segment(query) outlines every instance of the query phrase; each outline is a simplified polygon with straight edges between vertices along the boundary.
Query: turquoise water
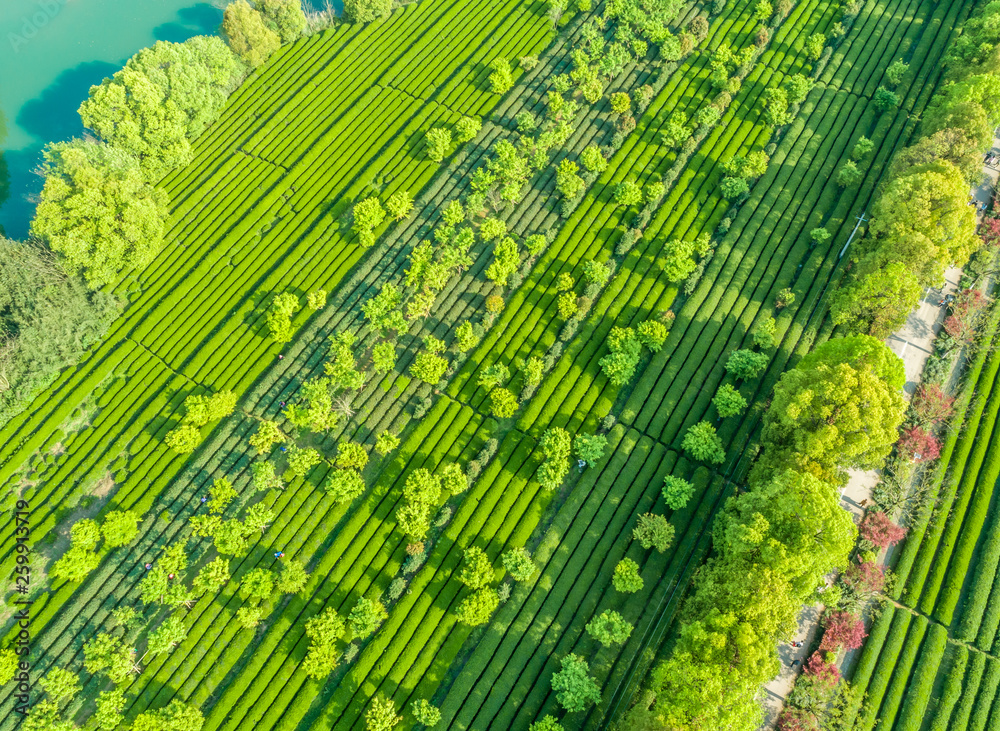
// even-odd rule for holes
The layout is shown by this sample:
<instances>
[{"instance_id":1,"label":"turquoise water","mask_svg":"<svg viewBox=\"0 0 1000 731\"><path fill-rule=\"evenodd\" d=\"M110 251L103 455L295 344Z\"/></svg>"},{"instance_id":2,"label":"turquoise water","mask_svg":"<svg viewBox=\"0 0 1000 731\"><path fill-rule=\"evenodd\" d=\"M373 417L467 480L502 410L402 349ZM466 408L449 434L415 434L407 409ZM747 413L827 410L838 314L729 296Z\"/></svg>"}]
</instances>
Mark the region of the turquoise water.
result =
<instances>
[{"instance_id":1,"label":"turquoise water","mask_svg":"<svg viewBox=\"0 0 1000 731\"><path fill-rule=\"evenodd\" d=\"M25 237L34 206L30 198L41 190L41 179L31 172L39 163L42 145L84 133L76 111L91 86L117 71L134 53L158 40L182 41L194 35L215 33L221 21L222 11L208 3L191 0L0 0L0 111L6 119L7 136L3 143L4 159L9 170L9 196L0 209L0 225L9 237ZM5 187L0 169L0 197Z\"/></svg>"}]
</instances>

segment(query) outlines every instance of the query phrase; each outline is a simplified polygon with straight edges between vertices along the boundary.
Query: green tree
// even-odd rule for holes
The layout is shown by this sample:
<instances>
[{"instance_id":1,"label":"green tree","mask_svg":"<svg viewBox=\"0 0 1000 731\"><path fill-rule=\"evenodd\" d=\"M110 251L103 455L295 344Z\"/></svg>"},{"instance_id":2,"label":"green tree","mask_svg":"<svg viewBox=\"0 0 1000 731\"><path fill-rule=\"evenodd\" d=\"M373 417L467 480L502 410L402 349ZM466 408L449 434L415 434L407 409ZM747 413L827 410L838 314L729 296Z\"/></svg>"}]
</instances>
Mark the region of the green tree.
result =
<instances>
[{"instance_id":1,"label":"green tree","mask_svg":"<svg viewBox=\"0 0 1000 731\"><path fill-rule=\"evenodd\" d=\"M100 529L96 521L89 519L82 519L75 522L70 529L71 546L86 551L92 551L96 548L100 539Z\"/></svg>"},{"instance_id":2,"label":"green tree","mask_svg":"<svg viewBox=\"0 0 1000 731\"><path fill-rule=\"evenodd\" d=\"M386 429L377 435L374 446L374 450L381 455L386 455L397 449L400 443L400 438Z\"/></svg>"},{"instance_id":3,"label":"green tree","mask_svg":"<svg viewBox=\"0 0 1000 731\"><path fill-rule=\"evenodd\" d=\"M718 436L714 427L705 420L690 427L683 438L682 447L687 454L693 459L714 464L720 464L725 461L725 451L721 440Z\"/></svg>"},{"instance_id":4,"label":"green tree","mask_svg":"<svg viewBox=\"0 0 1000 731\"><path fill-rule=\"evenodd\" d=\"M855 187L860 183L864 176L862 172L853 160L847 160L841 166L838 172L837 179L838 185L845 188L851 188Z\"/></svg>"},{"instance_id":5,"label":"green tree","mask_svg":"<svg viewBox=\"0 0 1000 731\"><path fill-rule=\"evenodd\" d=\"M806 40L806 48L809 58L814 61L818 60L822 57L823 50L826 44L826 38L822 33L817 33L809 36Z\"/></svg>"},{"instance_id":6,"label":"green tree","mask_svg":"<svg viewBox=\"0 0 1000 731\"><path fill-rule=\"evenodd\" d=\"M623 181L616 186L614 190L614 200L616 205L626 207L636 205L642 201L642 190L640 186L633 181Z\"/></svg>"},{"instance_id":7,"label":"green tree","mask_svg":"<svg viewBox=\"0 0 1000 731\"><path fill-rule=\"evenodd\" d=\"M13 650L9 649L0 649L0 687L4 686L12 680L18 669L18 661L17 656Z\"/></svg>"},{"instance_id":8,"label":"green tree","mask_svg":"<svg viewBox=\"0 0 1000 731\"><path fill-rule=\"evenodd\" d=\"M962 265L979 244L975 232L975 211L968 203L968 186L959 168L948 162L941 162L919 167L902 176L890 181L872 207L869 232L860 251L862 261L859 266L860 271L879 268L891 262L902 262L912 270L922 285L930 286L941 281L948 264Z\"/></svg>"},{"instance_id":9,"label":"green tree","mask_svg":"<svg viewBox=\"0 0 1000 731\"><path fill-rule=\"evenodd\" d=\"M712 400L720 417L724 418L741 414L747 405L747 401L735 387L728 383L720 386Z\"/></svg>"},{"instance_id":10,"label":"green tree","mask_svg":"<svg viewBox=\"0 0 1000 731\"><path fill-rule=\"evenodd\" d=\"M768 365L770 358L765 354L742 348L731 353L726 363L725 369L736 378L747 380L757 377Z\"/></svg>"},{"instance_id":11,"label":"green tree","mask_svg":"<svg viewBox=\"0 0 1000 731\"><path fill-rule=\"evenodd\" d=\"M771 406L766 415L762 437L765 452L752 473L758 479L786 466L812 474L822 479L838 480L844 468L868 469L880 464L898 438L898 429L906 408L901 392L906 378L902 362L886 345L869 336L856 335L827 341L803 358L795 368L784 373L775 388Z\"/></svg>"},{"instance_id":12,"label":"green tree","mask_svg":"<svg viewBox=\"0 0 1000 731\"><path fill-rule=\"evenodd\" d=\"M201 594L220 590L230 579L229 561L221 557L217 557L202 567L192 583L192 588L195 593Z\"/></svg>"},{"instance_id":13,"label":"green tree","mask_svg":"<svg viewBox=\"0 0 1000 731\"><path fill-rule=\"evenodd\" d=\"M308 677L319 678L327 676L337 665L339 658L336 648L336 642L346 633L346 626L344 622L332 607L326 607L323 611L305 622L305 633L310 639L310 645L305 659L302 666L305 673Z\"/></svg>"},{"instance_id":14,"label":"green tree","mask_svg":"<svg viewBox=\"0 0 1000 731\"><path fill-rule=\"evenodd\" d=\"M435 384L442 379L448 367L448 361L444 357L424 351L418 353L410 367L410 372L413 377L431 384Z\"/></svg>"},{"instance_id":15,"label":"green tree","mask_svg":"<svg viewBox=\"0 0 1000 731\"><path fill-rule=\"evenodd\" d=\"M511 418L517 410L519 405L516 395L506 388L494 388L490 393L490 411L493 416L499 419Z\"/></svg>"},{"instance_id":16,"label":"green tree","mask_svg":"<svg viewBox=\"0 0 1000 731\"><path fill-rule=\"evenodd\" d=\"M372 350L372 364L373 370L377 373L388 373L396 366L396 354L394 342L389 341L385 341L375 345Z\"/></svg>"},{"instance_id":17,"label":"green tree","mask_svg":"<svg viewBox=\"0 0 1000 731\"><path fill-rule=\"evenodd\" d=\"M623 557L615 567L613 575L613 585L616 590L625 593L634 593L641 590L644 586L644 582L640 574L638 564L631 559Z\"/></svg>"},{"instance_id":18,"label":"green tree","mask_svg":"<svg viewBox=\"0 0 1000 731\"><path fill-rule=\"evenodd\" d=\"M259 625L263 618L263 609L259 606L255 606L245 605L236 610L235 618L238 624L245 629L252 629Z\"/></svg>"},{"instance_id":19,"label":"green tree","mask_svg":"<svg viewBox=\"0 0 1000 731\"><path fill-rule=\"evenodd\" d=\"M478 385L488 391L507 382L510 378L510 372L508 368L501 363L497 362L487 367L480 372L477 381Z\"/></svg>"},{"instance_id":20,"label":"green tree","mask_svg":"<svg viewBox=\"0 0 1000 731\"><path fill-rule=\"evenodd\" d=\"M517 245L513 238L505 236L494 245L492 262L486 271L486 277L501 287L507 286L509 277L516 272L520 261Z\"/></svg>"},{"instance_id":21,"label":"green tree","mask_svg":"<svg viewBox=\"0 0 1000 731\"><path fill-rule=\"evenodd\" d=\"M401 220L407 216L412 211L413 205L413 199L408 190L400 190L390 196L386 201L385 208L389 215L395 220Z\"/></svg>"},{"instance_id":22,"label":"green tree","mask_svg":"<svg viewBox=\"0 0 1000 731\"><path fill-rule=\"evenodd\" d=\"M586 188L586 184L582 177L578 174L579 166L574 162L564 157L557 167L556 172L556 189L567 199L573 200L582 196Z\"/></svg>"},{"instance_id":23,"label":"green tree","mask_svg":"<svg viewBox=\"0 0 1000 731\"><path fill-rule=\"evenodd\" d=\"M44 677L39 680L39 684L47 694L48 698L60 704L64 701L73 699L81 690L80 680L76 674L68 670L60 668L52 668Z\"/></svg>"},{"instance_id":24,"label":"green tree","mask_svg":"<svg viewBox=\"0 0 1000 731\"><path fill-rule=\"evenodd\" d=\"M586 147L580 155L580 161L587 170L592 173L598 173L602 172L607 168L608 162L597 145L592 143Z\"/></svg>"},{"instance_id":25,"label":"green tree","mask_svg":"<svg viewBox=\"0 0 1000 731\"><path fill-rule=\"evenodd\" d=\"M427 148L427 157L434 162L441 162L445 158L452 143L452 137L450 131L442 128L433 128L428 131L426 136Z\"/></svg>"},{"instance_id":26,"label":"green tree","mask_svg":"<svg viewBox=\"0 0 1000 731\"><path fill-rule=\"evenodd\" d=\"M632 633L633 626L624 619L618 612L611 610L606 610L586 624L586 630L589 635L603 645L608 646L624 644Z\"/></svg>"},{"instance_id":27,"label":"green tree","mask_svg":"<svg viewBox=\"0 0 1000 731\"><path fill-rule=\"evenodd\" d=\"M118 727L124 720L123 712L126 702L124 692L120 690L102 691L96 698L96 709L91 719L98 729L109 731Z\"/></svg>"},{"instance_id":28,"label":"green tree","mask_svg":"<svg viewBox=\"0 0 1000 731\"><path fill-rule=\"evenodd\" d=\"M462 569L459 574L459 580L473 591L487 587L493 581L494 573L492 563L487 555L481 548L471 546L464 551Z\"/></svg>"},{"instance_id":29,"label":"green tree","mask_svg":"<svg viewBox=\"0 0 1000 731\"><path fill-rule=\"evenodd\" d=\"M365 480L357 470L332 470L323 487L333 498L334 502L340 503L349 502L360 495L364 494L365 488Z\"/></svg>"},{"instance_id":30,"label":"green tree","mask_svg":"<svg viewBox=\"0 0 1000 731\"><path fill-rule=\"evenodd\" d=\"M126 152L110 146L82 140L51 144L45 151L43 168L45 182L31 227L32 235L46 242L51 249L61 255L65 267L72 273L82 272L89 286L95 289L114 282L122 268L141 268L150 263L161 246L168 201L163 191L148 184L137 159Z\"/></svg>"},{"instance_id":31,"label":"green tree","mask_svg":"<svg viewBox=\"0 0 1000 731\"><path fill-rule=\"evenodd\" d=\"M59 710L59 704L51 700L46 700L32 706L30 711L19 726L19 731L75 731L76 725L70 721L63 721Z\"/></svg>"},{"instance_id":32,"label":"green tree","mask_svg":"<svg viewBox=\"0 0 1000 731\"><path fill-rule=\"evenodd\" d=\"M679 510L686 506L689 501L694 494L695 489L693 483L678 477L668 475L664 479L664 486L662 490L663 496L668 507L673 510Z\"/></svg>"},{"instance_id":33,"label":"green tree","mask_svg":"<svg viewBox=\"0 0 1000 731\"><path fill-rule=\"evenodd\" d=\"M130 731L201 731L204 721L201 711L175 698L166 706L155 711L146 711L135 717Z\"/></svg>"},{"instance_id":34,"label":"green tree","mask_svg":"<svg viewBox=\"0 0 1000 731\"><path fill-rule=\"evenodd\" d=\"M215 548L220 554L231 555L239 555L245 553L248 547L247 539L251 532L238 520L233 519L222 522L219 528L213 535Z\"/></svg>"},{"instance_id":35,"label":"green tree","mask_svg":"<svg viewBox=\"0 0 1000 731\"><path fill-rule=\"evenodd\" d=\"M647 513L639 516L637 520L637 524L633 531L633 538L638 541L643 548L648 549L652 548L661 553L667 550L672 543L674 538L675 529L663 516L651 513Z\"/></svg>"},{"instance_id":36,"label":"green tree","mask_svg":"<svg viewBox=\"0 0 1000 731\"><path fill-rule=\"evenodd\" d=\"M772 87L765 90L763 97L764 110L763 114L765 122L772 127L779 127L787 124L790 120L788 109L789 105L788 94L784 88L780 87Z\"/></svg>"},{"instance_id":37,"label":"green tree","mask_svg":"<svg viewBox=\"0 0 1000 731\"><path fill-rule=\"evenodd\" d=\"M338 446L338 452L336 460L337 468L362 470L368 462L368 454L363 445L353 442L341 442Z\"/></svg>"},{"instance_id":38,"label":"green tree","mask_svg":"<svg viewBox=\"0 0 1000 731\"><path fill-rule=\"evenodd\" d=\"M268 420L262 420L259 425L256 433L250 438L249 443L259 454L265 454L269 453L275 444L285 444L286 438L275 422Z\"/></svg>"},{"instance_id":39,"label":"green tree","mask_svg":"<svg viewBox=\"0 0 1000 731\"><path fill-rule=\"evenodd\" d=\"M327 291L320 289L307 293L306 299L308 308L314 310L321 310L326 306L327 300Z\"/></svg>"},{"instance_id":40,"label":"green tree","mask_svg":"<svg viewBox=\"0 0 1000 731\"><path fill-rule=\"evenodd\" d=\"M391 13L393 6L393 0L344 0L344 18L350 23L368 23L386 17Z\"/></svg>"},{"instance_id":41,"label":"green tree","mask_svg":"<svg viewBox=\"0 0 1000 731\"><path fill-rule=\"evenodd\" d=\"M600 688L595 680L589 676L589 665L584 659L574 654L567 654L561 661L561 670L552 676L551 685L560 704L569 712L575 712L585 710L591 703L600 703L601 699Z\"/></svg>"},{"instance_id":42,"label":"green tree","mask_svg":"<svg viewBox=\"0 0 1000 731\"><path fill-rule=\"evenodd\" d=\"M246 530L253 532L260 530L262 535L275 518L274 512L263 503L257 503L249 507L244 518Z\"/></svg>"},{"instance_id":43,"label":"green tree","mask_svg":"<svg viewBox=\"0 0 1000 731\"><path fill-rule=\"evenodd\" d=\"M638 324L636 328L636 336L640 343L652 352L655 353L660 351L668 333L666 326L661 322L657 320L647 320Z\"/></svg>"},{"instance_id":44,"label":"green tree","mask_svg":"<svg viewBox=\"0 0 1000 731\"><path fill-rule=\"evenodd\" d=\"M489 77L489 82L493 93L500 95L506 94L513 86L514 81L510 63L506 58L496 58L491 62L489 66L492 71Z\"/></svg>"},{"instance_id":45,"label":"green tree","mask_svg":"<svg viewBox=\"0 0 1000 731\"><path fill-rule=\"evenodd\" d=\"M851 278L834 291L830 300L831 320L853 334L867 334L883 340L903 325L924 291L917 276L908 265L901 262L893 262L882 267Z\"/></svg>"},{"instance_id":46,"label":"green tree","mask_svg":"<svg viewBox=\"0 0 1000 731\"><path fill-rule=\"evenodd\" d=\"M613 327L610 332L607 341L610 353L600 359L599 364L612 385L621 386L628 382L634 374L641 355L641 344L631 328L623 328Z\"/></svg>"},{"instance_id":47,"label":"green tree","mask_svg":"<svg viewBox=\"0 0 1000 731\"><path fill-rule=\"evenodd\" d=\"M776 320L772 317L768 317L759 322L752 332L752 338L755 345L763 350L770 349L774 344L774 339L776 328Z\"/></svg>"},{"instance_id":48,"label":"green tree","mask_svg":"<svg viewBox=\"0 0 1000 731\"><path fill-rule=\"evenodd\" d=\"M362 597L351 611L349 615L348 620L352 633L356 639L363 639L374 633L388 617L388 613L383 605L379 600Z\"/></svg>"},{"instance_id":49,"label":"green tree","mask_svg":"<svg viewBox=\"0 0 1000 731\"><path fill-rule=\"evenodd\" d=\"M282 484L281 479L277 474L277 470L273 462L266 460L251 463L252 485L254 490L258 492L273 489L282 489Z\"/></svg>"},{"instance_id":50,"label":"green tree","mask_svg":"<svg viewBox=\"0 0 1000 731\"><path fill-rule=\"evenodd\" d=\"M573 449L577 457L591 465L593 465L603 459L605 450L607 446L607 438L603 435L594 435L578 434L574 437L573 444Z\"/></svg>"},{"instance_id":51,"label":"green tree","mask_svg":"<svg viewBox=\"0 0 1000 731\"><path fill-rule=\"evenodd\" d=\"M529 731L565 731L564 727L551 715L546 715L539 721L534 723L529 727ZM582 0L589 4L590 0Z\"/></svg>"},{"instance_id":52,"label":"green tree","mask_svg":"<svg viewBox=\"0 0 1000 731\"><path fill-rule=\"evenodd\" d=\"M749 193L749 184L744 178L724 177L720 183L720 192L722 196L729 200L736 200Z\"/></svg>"},{"instance_id":53,"label":"green tree","mask_svg":"<svg viewBox=\"0 0 1000 731\"><path fill-rule=\"evenodd\" d=\"M262 568L254 568L245 574L240 584L239 593L241 597L251 600L263 600L268 598L272 593L274 589L274 575L272 571Z\"/></svg>"},{"instance_id":54,"label":"green tree","mask_svg":"<svg viewBox=\"0 0 1000 731\"><path fill-rule=\"evenodd\" d=\"M245 0L236 0L225 7L221 32L233 51L251 68L257 68L264 64L267 60L281 45L281 37L266 26L263 16Z\"/></svg>"},{"instance_id":55,"label":"green tree","mask_svg":"<svg viewBox=\"0 0 1000 731\"><path fill-rule=\"evenodd\" d=\"M501 557L502 565L515 581L523 582L531 579L534 575L537 569L533 561L531 556L525 548L521 547L514 547L503 553Z\"/></svg>"},{"instance_id":56,"label":"green tree","mask_svg":"<svg viewBox=\"0 0 1000 731\"><path fill-rule=\"evenodd\" d=\"M138 515L131 511L112 511L108 513L103 522L101 529L107 548L113 548L130 544L138 534Z\"/></svg>"},{"instance_id":57,"label":"green tree","mask_svg":"<svg viewBox=\"0 0 1000 731\"><path fill-rule=\"evenodd\" d=\"M383 223L386 213L378 198L373 196L362 200L355 204L353 211L353 230L357 232L370 231L376 228Z\"/></svg>"},{"instance_id":58,"label":"green tree","mask_svg":"<svg viewBox=\"0 0 1000 731\"><path fill-rule=\"evenodd\" d=\"M867 158L875 149L875 143L865 136L861 136L855 144L852 150L851 155L852 159L857 160L861 160Z\"/></svg>"},{"instance_id":59,"label":"green tree","mask_svg":"<svg viewBox=\"0 0 1000 731\"><path fill-rule=\"evenodd\" d=\"M92 674L105 672L114 684L119 685L125 682L134 671L134 664L132 659L133 649L126 647L121 639L106 633L99 633L84 644L83 648L85 669Z\"/></svg>"},{"instance_id":60,"label":"green tree","mask_svg":"<svg viewBox=\"0 0 1000 731\"><path fill-rule=\"evenodd\" d=\"M787 77L784 82L784 86L790 103L800 103L805 100L808 93L812 88L814 84L813 80L802 74L795 74Z\"/></svg>"},{"instance_id":61,"label":"green tree","mask_svg":"<svg viewBox=\"0 0 1000 731\"><path fill-rule=\"evenodd\" d=\"M187 630L182 619L176 616L169 616L156 629L150 632L148 639L147 652L154 656L165 653L169 653L187 637Z\"/></svg>"},{"instance_id":62,"label":"green tree","mask_svg":"<svg viewBox=\"0 0 1000 731\"><path fill-rule=\"evenodd\" d=\"M255 0L254 4L263 17L265 23L268 28L279 35L282 43L288 43L302 36L306 28L307 22L300 0Z\"/></svg>"},{"instance_id":63,"label":"green tree","mask_svg":"<svg viewBox=\"0 0 1000 731\"><path fill-rule=\"evenodd\" d=\"M402 716L397 715L394 701L391 699L385 699L380 696L376 695L372 700L368 710L365 716L365 721L366 731L389 731L398 724L402 720Z\"/></svg>"},{"instance_id":64,"label":"green tree","mask_svg":"<svg viewBox=\"0 0 1000 731\"><path fill-rule=\"evenodd\" d=\"M880 112L886 112L899 106L900 102L899 96L894 92L884 87L879 87L876 91L872 99L873 106Z\"/></svg>"},{"instance_id":65,"label":"green tree","mask_svg":"<svg viewBox=\"0 0 1000 731\"><path fill-rule=\"evenodd\" d=\"M457 141L461 144L473 140L479 133L481 129L481 120L477 117L470 117L466 116L458 120L455 125L455 134Z\"/></svg>"},{"instance_id":66,"label":"green tree","mask_svg":"<svg viewBox=\"0 0 1000 731\"><path fill-rule=\"evenodd\" d=\"M500 603L496 592L492 589L487 587L476 591L468 595L459 605L456 611L456 616L459 622L472 626L477 626L488 623L492 614Z\"/></svg>"},{"instance_id":67,"label":"green tree","mask_svg":"<svg viewBox=\"0 0 1000 731\"><path fill-rule=\"evenodd\" d=\"M277 585L279 592L283 594L296 594L304 588L308 580L309 575L301 561L295 560L290 560L281 564L281 569Z\"/></svg>"},{"instance_id":68,"label":"green tree","mask_svg":"<svg viewBox=\"0 0 1000 731\"><path fill-rule=\"evenodd\" d=\"M71 547L52 565L51 572L52 576L74 582L82 582L93 569L97 567L99 561L97 553L76 547Z\"/></svg>"},{"instance_id":69,"label":"green tree","mask_svg":"<svg viewBox=\"0 0 1000 731\"><path fill-rule=\"evenodd\" d=\"M437 707L431 704L428 700L421 698L411 703L410 709L416 721L421 724L428 727L432 727L441 721L441 712Z\"/></svg>"},{"instance_id":70,"label":"green tree","mask_svg":"<svg viewBox=\"0 0 1000 731\"><path fill-rule=\"evenodd\" d=\"M292 293L281 293L274 298L266 314L266 322L272 338L279 342L290 342L292 335L292 331L290 319L292 315L300 309L299 298Z\"/></svg>"},{"instance_id":71,"label":"green tree","mask_svg":"<svg viewBox=\"0 0 1000 731\"><path fill-rule=\"evenodd\" d=\"M469 488L469 480L459 463L453 462L442 466L439 473L440 484L443 489L452 494L460 494Z\"/></svg>"}]
</instances>

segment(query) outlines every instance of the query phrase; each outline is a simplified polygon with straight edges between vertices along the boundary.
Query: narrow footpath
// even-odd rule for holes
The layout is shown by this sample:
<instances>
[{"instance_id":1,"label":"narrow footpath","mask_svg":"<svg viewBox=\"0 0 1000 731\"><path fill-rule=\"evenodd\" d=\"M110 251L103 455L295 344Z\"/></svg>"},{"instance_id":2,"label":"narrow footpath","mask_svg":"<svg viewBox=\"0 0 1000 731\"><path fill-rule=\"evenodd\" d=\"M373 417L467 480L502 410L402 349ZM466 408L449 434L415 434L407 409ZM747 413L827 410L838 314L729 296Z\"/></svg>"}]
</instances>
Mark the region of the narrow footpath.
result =
<instances>
[{"instance_id":1,"label":"narrow footpath","mask_svg":"<svg viewBox=\"0 0 1000 731\"><path fill-rule=\"evenodd\" d=\"M932 344L945 319L946 309L939 304L944 297L957 292L961 274L957 267L946 270L944 286L940 288L928 288L918 308L909 316L903 327L887 339L887 345L903 360L906 377L904 389L907 399L912 398L920 382L923 368L932 351ZM797 646L787 643L778 648L782 671L764 687L765 720L762 729L773 729L779 715L819 631L819 620L825 608L821 603L804 607L799 616L797 628L793 640ZM850 479L841 494L841 505L859 520L880 478L877 470L849 470ZM1000 140L996 141L1000 151Z\"/></svg>"},{"instance_id":2,"label":"narrow footpath","mask_svg":"<svg viewBox=\"0 0 1000 731\"><path fill-rule=\"evenodd\" d=\"M962 270L953 267L946 270L944 287L927 289L918 308L910 315L902 328L887 339L887 344L904 362L906 381L904 388L907 400L911 399L919 386L925 364L932 351L933 341L941 327L946 315L946 308L940 304L944 296L957 293ZM804 607L800 614L793 642L782 645L779 649L781 668L780 674L764 687L765 722L760 729L773 729L779 715L819 631L819 621L824 609L822 603ZM841 494L841 505L859 520L880 478L877 470L850 470L848 482ZM985 157L983 169L984 177L982 184L971 192L970 201L977 206L977 219L981 221L984 209L991 207L1000 177L1000 137L994 137L993 146ZM993 156L997 161L993 164L989 164Z\"/></svg>"}]
</instances>

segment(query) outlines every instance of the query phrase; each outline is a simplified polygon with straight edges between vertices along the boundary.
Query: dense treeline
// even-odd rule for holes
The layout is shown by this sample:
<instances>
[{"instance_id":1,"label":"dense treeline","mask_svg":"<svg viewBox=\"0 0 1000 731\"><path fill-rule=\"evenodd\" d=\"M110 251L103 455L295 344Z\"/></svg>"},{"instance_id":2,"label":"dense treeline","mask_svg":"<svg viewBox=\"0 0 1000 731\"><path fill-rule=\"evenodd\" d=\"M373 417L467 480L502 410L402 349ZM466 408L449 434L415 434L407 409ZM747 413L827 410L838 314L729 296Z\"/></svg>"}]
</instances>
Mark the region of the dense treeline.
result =
<instances>
[{"instance_id":1,"label":"dense treeline","mask_svg":"<svg viewBox=\"0 0 1000 731\"><path fill-rule=\"evenodd\" d=\"M0 239L5 256L0 268L0 424L12 417L43 387L105 332L118 310L112 298L96 291L116 281L123 270L143 268L152 261L162 244L169 201L166 193L156 185L165 173L190 161L192 141L217 119L227 99L248 73L283 43L302 36L308 24L298 0L260 0L251 6L244 2L231 4L226 11L224 32L229 43L217 37L197 36L182 43L160 41L132 57L123 69L93 88L79 110L82 121L97 137L50 144L43 153L45 182L31 227L32 245L23 245ZM8 185L7 170L0 156L0 205L6 196ZM277 40L262 50L262 33ZM0 114L0 141L5 136L5 121Z\"/></svg>"},{"instance_id":2,"label":"dense treeline","mask_svg":"<svg viewBox=\"0 0 1000 731\"><path fill-rule=\"evenodd\" d=\"M758 696L761 687L779 671L777 645L792 634L801 605L817 599L826 573L846 567L857 533L850 514L839 506L839 487L846 481L845 468L874 466L889 454L905 410L902 389L905 379L902 362L882 343L869 336L861 335L827 341L779 380L762 434L763 456L751 474L748 491L730 498L713 527L714 555L696 575L692 593L682 611L679 637L669 657L651 674L651 694L626 717L625 728L756 729L763 717Z\"/></svg>"},{"instance_id":3,"label":"dense treeline","mask_svg":"<svg viewBox=\"0 0 1000 731\"><path fill-rule=\"evenodd\" d=\"M103 335L118 312L118 306L110 294L89 291L78 278L68 277L49 252L39 247L14 242L0 237L0 423L7 419L51 380L61 367L74 361L80 353Z\"/></svg>"},{"instance_id":4,"label":"dense treeline","mask_svg":"<svg viewBox=\"0 0 1000 731\"><path fill-rule=\"evenodd\" d=\"M948 52L945 82L926 109L917 140L894 158L884 185L872 208L870 230L854 252L853 271L830 301L833 321L851 332L864 332L883 339L903 324L909 312L916 307L925 287L940 285L948 265L962 266L980 244L975 234L975 208L969 205L969 188L981 180L981 154L992 146L993 132L1000 121L1000 50L997 46L1000 2L993 1L984 6L981 13L967 22L962 35Z\"/></svg>"}]
</instances>

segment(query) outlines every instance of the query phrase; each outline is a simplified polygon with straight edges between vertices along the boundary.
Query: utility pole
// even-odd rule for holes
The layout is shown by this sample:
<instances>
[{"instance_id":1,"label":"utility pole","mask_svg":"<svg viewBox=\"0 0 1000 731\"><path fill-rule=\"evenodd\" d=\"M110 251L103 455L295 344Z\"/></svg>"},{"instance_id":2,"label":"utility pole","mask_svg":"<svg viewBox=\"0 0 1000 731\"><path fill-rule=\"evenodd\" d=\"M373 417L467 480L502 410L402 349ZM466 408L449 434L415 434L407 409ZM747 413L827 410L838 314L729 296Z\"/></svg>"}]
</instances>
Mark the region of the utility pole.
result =
<instances>
[{"instance_id":1,"label":"utility pole","mask_svg":"<svg viewBox=\"0 0 1000 731\"><path fill-rule=\"evenodd\" d=\"M869 220L865 218L865 213L863 213L861 217L856 217L858 222L844 247L842 249L838 257L838 260L843 257L847 250L853 238L861 223Z\"/></svg>"}]
</instances>

